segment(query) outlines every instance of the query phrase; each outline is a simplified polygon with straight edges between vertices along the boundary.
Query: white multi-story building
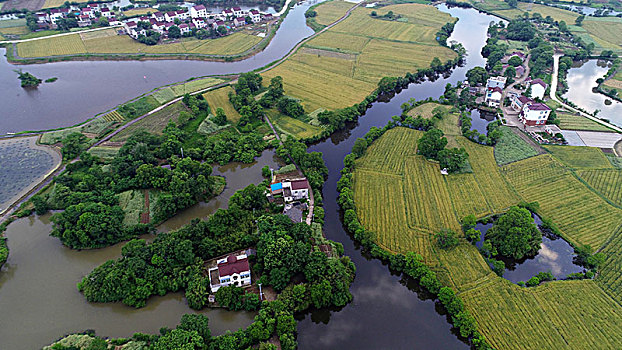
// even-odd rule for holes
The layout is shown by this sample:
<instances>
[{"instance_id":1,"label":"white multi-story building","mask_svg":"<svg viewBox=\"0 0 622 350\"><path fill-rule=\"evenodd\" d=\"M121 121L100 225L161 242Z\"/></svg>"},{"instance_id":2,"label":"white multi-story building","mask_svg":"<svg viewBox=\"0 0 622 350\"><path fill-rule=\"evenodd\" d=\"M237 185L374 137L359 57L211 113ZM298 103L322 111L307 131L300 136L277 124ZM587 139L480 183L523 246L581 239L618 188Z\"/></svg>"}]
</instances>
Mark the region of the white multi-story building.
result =
<instances>
[{"instance_id":1,"label":"white multi-story building","mask_svg":"<svg viewBox=\"0 0 622 350\"><path fill-rule=\"evenodd\" d=\"M190 16L193 18L203 18L207 17L207 11L205 6L203 5L198 5L190 8Z\"/></svg>"},{"instance_id":2,"label":"white multi-story building","mask_svg":"<svg viewBox=\"0 0 622 350\"><path fill-rule=\"evenodd\" d=\"M498 87L502 89L506 86L505 85L507 79L506 77L498 76L496 77L490 77L487 82L487 86L486 84L487 89L491 88Z\"/></svg>"},{"instance_id":3,"label":"white multi-story building","mask_svg":"<svg viewBox=\"0 0 622 350\"><path fill-rule=\"evenodd\" d=\"M217 260L217 266L209 269L210 284L212 293L216 292L219 288L231 285L240 287L251 284L251 273L247 255L243 254L237 255L233 254L224 258Z\"/></svg>"},{"instance_id":4,"label":"white multi-story building","mask_svg":"<svg viewBox=\"0 0 622 350\"><path fill-rule=\"evenodd\" d=\"M548 119L551 109L546 105L542 103L528 103L524 105L519 117L519 120L524 124L529 126L540 125L544 125Z\"/></svg>"},{"instance_id":5,"label":"white multi-story building","mask_svg":"<svg viewBox=\"0 0 622 350\"><path fill-rule=\"evenodd\" d=\"M253 23L257 23L261 21L261 16L258 10L252 10L249 12L249 16L251 17Z\"/></svg>"},{"instance_id":6,"label":"white multi-story building","mask_svg":"<svg viewBox=\"0 0 622 350\"><path fill-rule=\"evenodd\" d=\"M486 92L485 101L490 107L498 107L500 104L502 96L503 90L499 87L491 87L493 88L488 87Z\"/></svg>"}]
</instances>

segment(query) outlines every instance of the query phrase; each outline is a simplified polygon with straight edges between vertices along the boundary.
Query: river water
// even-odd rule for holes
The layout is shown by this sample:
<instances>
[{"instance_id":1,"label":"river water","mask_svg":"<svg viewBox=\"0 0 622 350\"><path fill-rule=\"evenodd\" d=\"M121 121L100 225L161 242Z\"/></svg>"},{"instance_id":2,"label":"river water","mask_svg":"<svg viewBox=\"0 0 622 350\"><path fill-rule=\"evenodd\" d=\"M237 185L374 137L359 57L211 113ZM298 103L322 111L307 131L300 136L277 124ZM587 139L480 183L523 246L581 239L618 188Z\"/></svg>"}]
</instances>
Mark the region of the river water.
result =
<instances>
[{"instance_id":1,"label":"river water","mask_svg":"<svg viewBox=\"0 0 622 350\"><path fill-rule=\"evenodd\" d=\"M183 293L170 293L162 297L152 297L144 308L136 309L118 303L104 304L86 302L83 295L77 291L76 284L93 269L108 260L119 257L123 243L104 249L77 251L65 247L55 238L49 236L52 226L48 214L40 217L33 216L17 220L8 227L6 234L10 251L9 258L0 274L0 349L34 349L50 343L66 333L94 329L100 334L112 337L127 337L135 332L156 333L162 327L175 327L184 313L195 312L188 307ZM261 168L266 165L272 168L279 167L273 150L267 150L251 164L232 163L225 166L215 166L212 174L226 177L226 188L221 194L207 203L200 203L180 213L160 226L159 232L178 228L196 218L204 218L218 209L227 207L229 197L236 191L252 183L262 182ZM206 309L201 311L210 318L210 327L213 334L220 334L227 330L235 330L247 326L253 321L254 313L230 312L218 309ZM142 238L151 239L151 234Z\"/></svg>"},{"instance_id":2,"label":"river water","mask_svg":"<svg viewBox=\"0 0 622 350\"><path fill-rule=\"evenodd\" d=\"M472 9L447 8L441 5L442 10L460 18L450 39L462 42L469 54L465 66L455 69L449 78L413 85L399 93L389 103L377 102L361 117L356 125L314 146L309 150L322 152L329 171L329 177L323 191L326 216L324 230L328 238L343 243L346 255L350 256L357 267L357 274L351 289L354 301L339 311L321 311L307 315L298 325L298 339L301 349L462 349L469 347L451 333L451 326L443 315L439 315L435 302L425 299L423 293L412 293L413 285L399 276L391 275L387 267L377 260L368 260L343 229L337 202L337 184L343 164L343 158L350 152L356 138L361 137L373 126L382 127L390 120L391 116L401 114L400 105L411 98L422 99L430 97L437 98L442 95L446 84L464 80L466 71L474 66L486 64L480 53L481 48L485 43L488 24L497 18L479 13Z\"/></svg>"},{"instance_id":3,"label":"river water","mask_svg":"<svg viewBox=\"0 0 622 350\"><path fill-rule=\"evenodd\" d=\"M412 281L393 275L377 260L368 260L343 229L339 214L336 185L344 156L349 153L356 138L364 135L371 126L384 126L392 116L401 114L400 105L412 98L440 97L446 84L464 80L466 71L474 66L486 64L479 51L485 43L488 24L497 18L470 9L448 8L441 4L440 9L460 18L450 39L463 43L469 54L466 65L455 69L449 77L410 86L387 102L377 102L362 116L357 124L311 147L311 151L322 151L329 170L329 177L323 191L326 214L325 232L328 238L343 243L346 252L357 265L357 275L351 289L355 300L341 310L323 310L303 316L298 327L300 349L352 348L369 349L383 348L464 349L469 347L453 334L450 324L434 302L428 299ZM117 304L90 304L76 291L75 284L96 266L119 255L120 245L101 250L78 252L64 248L57 240L48 236L51 226L46 217L39 218L29 217L10 224L7 234L11 251L8 263L0 276L0 348L31 349L50 342L66 333L91 328L106 336L127 336L136 331L157 332L158 327L175 325L183 313L190 312L181 295L174 294L150 299L145 308L136 310ZM19 84L5 84L8 77L11 82L15 77L7 73L14 67L0 61L0 92L0 103L8 107L0 113L0 130L9 131L47 128L80 122L93 115L154 87L193 76L244 71L262 66L282 55L298 41L312 32L304 24L304 6L298 6L286 19L269 49L246 61L234 63L179 61L115 62L68 62L24 67L39 77L59 76L59 81L31 94L15 88ZM259 179L260 168L264 165L276 165L271 152L265 152L254 166L217 169L226 175L228 186L226 192L208 204L197 205L162 225L162 230L174 229L194 218L209 215L218 207L226 205L226 198L237 188ZM213 334L249 324L253 315L207 310ZM49 103L55 101L65 101L61 104Z\"/></svg>"},{"instance_id":4,"label":"river water","mask_svg":"<svg viewBox=\"0 0 622 350\"><path fill-rule=\"evenodd\" d=\"M622 126L622 103L616 101L602 94L593 92L591 90L597 86L596 80L603 77L609 69L606 64L601 61L595 60L590 60L577 67L571 68L568 72L567 78L568 86L568 92L563 96L574 102L578 106L591 113L598 109L597 117L607 119L614 124L618 126ZM609 105L605 104L606 99L613 102Z\"/></svg>"},{"instance_id":5,"label":"river water","mask_svg":"<svg viewBox=\"0 0 622 350\"><path fill-rule=\"evenodd\" d=\"M26 65L13 65L7 62L4 49L0 49L0 111L0 135L12 132L49 129L69 126L86 120L157 87L199 76L245 72L262 67L286 55L299 41L313 34L313 30L305 25L304 11L315 2L310 2L291 9L274 38L264 50L248 59L236 62L218 62L167 60L137 61L79 61ZM37 89L22 89L14 69L21 69L43 79L58 77L57 82L41 84Z\"/></svg>"}]
</instances>

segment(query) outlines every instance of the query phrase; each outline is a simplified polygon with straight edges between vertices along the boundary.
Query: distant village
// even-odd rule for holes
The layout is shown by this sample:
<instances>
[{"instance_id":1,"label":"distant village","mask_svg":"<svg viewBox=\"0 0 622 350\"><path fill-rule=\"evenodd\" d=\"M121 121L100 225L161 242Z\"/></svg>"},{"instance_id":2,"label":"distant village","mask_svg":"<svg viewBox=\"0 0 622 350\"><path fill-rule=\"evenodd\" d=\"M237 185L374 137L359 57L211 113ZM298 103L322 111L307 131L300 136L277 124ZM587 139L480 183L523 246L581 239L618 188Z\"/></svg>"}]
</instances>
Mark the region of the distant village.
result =
<instances>
[{"instance_id":1,"label":"distant village","mask_svg":"<svg viewBox=\"0 0 622 350\"><path fill-rule=\"evenodd\" d=\"M52 9L47 12L39 12L35 13L36 22L39 29L62 29L62 21L76 19L78 27L88 27L99 23L105 26L124 26L120 34L126 34L137 41L142 36L147 36L152 31L157 33L164 38L169 38L169 32L173 27L176 34L170 36L175 37L189 35L200 29L214 30L221 36L225 35L234 29L248 25L271 21L276 17L271 14L261 12L257 10L243 10L239 7L233 7L218 13L209 13L204 5L198 5L180 10L164 12L156 12L150 15L120 20L121 11L114 13L112 3L92 3L81 7L73 5L66 8L58 8Z\"/></svg>"},{"instance_id":2,"label":"distant village","mask_svg":"<svg viewBox=\"0 0 622 350\"><path fill-rule=\"evenodd\" d=\"M218 30L220 34L226 33L233 28L240 27L250 24L255 24L263 21L267 22L273 20L273 15L266 13L261 13L256 10L244 11L238 7L226 9L219 13L209 13L204 5L198 5L191 7L188 11L182 10L164 12L156 12L149 16L141 16L138 21L135 19L129 20L123 23L125 31L131 38L138 39L140 35L146 35L148 30L153 30L167 37L171 28L178 27L182 35L190 33L194 30L203 29L209 29ZM145 25L141 25L141 22L147 22L151 27Z\"/></svg>"}]
</instances>

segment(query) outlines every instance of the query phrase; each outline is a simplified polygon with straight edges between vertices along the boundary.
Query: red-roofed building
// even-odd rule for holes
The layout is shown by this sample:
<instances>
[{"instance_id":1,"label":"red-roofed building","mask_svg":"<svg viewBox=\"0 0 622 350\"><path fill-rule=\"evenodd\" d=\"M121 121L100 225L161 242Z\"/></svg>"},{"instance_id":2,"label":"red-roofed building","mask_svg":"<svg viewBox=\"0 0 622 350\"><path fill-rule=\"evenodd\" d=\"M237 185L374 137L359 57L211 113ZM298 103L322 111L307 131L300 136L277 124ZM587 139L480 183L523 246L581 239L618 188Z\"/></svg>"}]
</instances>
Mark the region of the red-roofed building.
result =
<instances>
[{"instance_id":1,"label":"red-roofed building","mask_svg":"<svg viewBox=\"0 0 622 350\"><path fill-rule=\"evenodd\" d=\"M545 94L545 92L548 86L544 81L538 78L538 79L531 80L528 84L531 88L531 95L529 95L533 98L538 98L543 99Z\"/></svg>"},{"instance_id":2,"label":"red-roofed building","mask_svg":"<svg viewBox=\"0 0 622 350\"><path fill-rule=\"evenodd\" d=\"M257 23L261 21L261 16L258 10L252 10L249 12L249 16L251 17L253 23Z\"/></svg>"},{"instance_id":3,"label":"red-roofed building","mask_svg":"<svg viewBox=\"0 0 622 350\"><path fill-rule=\"evenodd\" d=\"M232 10L234 16L239 17L243 16L243 12L241 8L239 7L234 7L230 10Z\"/></svg>"},{"instance_id":4,"label":"red-roofed building","mask_svg":"<svg viewBox=\"0 0 622 350\"><path fill-rule=\"evenodd\" d=\"M190 16L193 18L203 18L207 17L207 11L205 6L203 5L198 5L191 8L190 9Z\"/></svg>"},{"instance_id":5,"label":"red-roofed building","mask_svg":"<svg viewBox=\"0 0 622 350\"><path fill-rule=\"evenodd\" d=\"M233 22L236 27L240 26L244 26L246 23L246 19L243 17L236 17Z\"/></svg>"},{"instance_id":6,"label":"red-roofed building","mask_svg":"<svg viewBox=\"0 0 622 350\"><path fill-rule=\"evenodd\" d=\"M295 200L306 199L309 197L309 190L310 186L306 178L299 178L297 179L286 180L281 182L283 191L283 197L285 202L291 202Z\"/></svg>"},{"instance_id":7,"label":"red-roofed building","mask_svg":"<svg viewBox=\"0 0 622 350\"><path fill-rule=\"evenodd\" d=\"M500 103L502 96L503 91L500 87L496 86L494 87L489 87L486 94L485 101L490 107L498 107Z\"/></svg>"},{"instance_id":8,"label":"red-roofed building","mask_svg":"<svg viewBox=\"0 0 622 350\"><path fill-rule=\"evenodd\" d=\"M210 284L212 292L216 292L221 287L232 285L240 287L251 284L251 273L247 255L244 253L238 255L232 254L217 260L217 266L209 269Z\"/></svg>"},{"instance_id":9,"label":"red-roofed building","mask_svg":"<svg viewBox=\"0 0 622 350\"><path fill-rule=\"evenodd\" d=\"M221 26L225 26L225 22L221 20L214 22L212 25L213 28L216 29Z\"/></svg>"},{"instance_id":10,"label":"red-roofed building","mask_svg":"<svg viewBox=\"0 0 622 350\"><path fill-rule=\"evenodd\" d=\"M551 109L546 105L542 103L527 103L523 108L519 116L519 120L524 124L529 126L540 125L544 125L546 122L551 111Z\"/></svg>"},{"instance_id":11,"label":"red-roofed building","mask_svg":"<svg viewBox=\"0 0 622 350\"><path fill-rule=\"evenodd\" d=\"M518 96L514 95L511 99L511 106L515 111L520 112L526 104L533 103L534 101L526 96L522 96L522 95Z\"/></svg>"},{"instance_id":12,"label":"red-roofed building","mask_svg":"<svg viewBox=\"0 0 622 350\"><path fill-rule=\"evenodd\" d=\"M152 17L158 21L159 22L164 22L166 20L165 15L164 13L160 12L156 12L152 14Z\"/></svg>"},{"instance_id":13,"label":"red-roofed building","mask_svg":"<svg viewBox=\"0 0 622 350\"><path fill-rule=\"evenodd\" d=\"M234 16L233 11L232 11L229 9L224 9L222 12L222 13L225 18L229 17Z\"/></svg>"}]
</instances>

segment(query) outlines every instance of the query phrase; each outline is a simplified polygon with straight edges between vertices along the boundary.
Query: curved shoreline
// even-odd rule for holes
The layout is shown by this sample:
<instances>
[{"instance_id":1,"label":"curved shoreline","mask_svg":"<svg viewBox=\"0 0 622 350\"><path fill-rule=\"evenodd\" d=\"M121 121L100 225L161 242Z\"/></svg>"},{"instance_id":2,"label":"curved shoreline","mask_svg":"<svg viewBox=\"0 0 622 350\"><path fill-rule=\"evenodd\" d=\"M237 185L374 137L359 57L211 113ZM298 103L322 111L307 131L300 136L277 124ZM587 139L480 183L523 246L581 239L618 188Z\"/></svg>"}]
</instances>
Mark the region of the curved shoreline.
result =
<instances>
[{"instance_id":1,"label":"curved shoreline","mask_svg":"<svg viewBox=\"0 0 622 350\"><path fill-rule=\"evenodd\" d=\"M287 0L280 12L274 16L279 16L279 19L273 23L267 23L267 35L259 42L243 52L229 55L190 53L88 53L61 55L56 55L36 57L20 57L17 48L18 43L74 34L82 32L68 33L63 33L52 36L20 40L0 42L0 46L5 46L7 61L12 64L18 64L22 65L74 61L123 61L170 60L197 60L211 62L234 62L247 59L263 51L270 43L275 36L289 10L295 6L291 0ZM84 31L86 32L119 27L106 27Z\"/></svg>"}]
</instances>

